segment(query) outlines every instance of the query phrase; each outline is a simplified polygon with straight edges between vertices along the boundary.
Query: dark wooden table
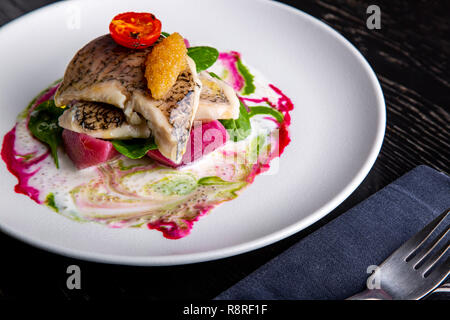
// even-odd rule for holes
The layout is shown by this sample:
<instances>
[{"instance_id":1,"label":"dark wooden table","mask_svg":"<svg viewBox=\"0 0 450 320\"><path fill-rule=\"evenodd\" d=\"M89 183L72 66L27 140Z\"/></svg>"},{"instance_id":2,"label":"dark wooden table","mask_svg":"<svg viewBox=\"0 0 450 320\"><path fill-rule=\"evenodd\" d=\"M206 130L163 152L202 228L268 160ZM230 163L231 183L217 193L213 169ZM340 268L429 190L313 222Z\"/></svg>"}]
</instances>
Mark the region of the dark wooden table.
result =
<instances>
[{"instance_id":1,"label":"dark wooden table","mask_svg":"<svg viewBox=\"0 0 450 320\"><path fill-rule=\"evenodd\" d=\"M249 253L215 261L174 267L134 267L99 264L64 257L40 250L0 233L1 252L0 267L0 298L19 298L96 299L100 298L181 299L210 299L242 278L299 240L413 168L418 165L425 164L448 174L450 161L450 70L449 66L450 48L450 1L438 1L374 0L368 1L344 0L304 0L294 6L325 22L342 34L360 50L374 69L382 86L387 106L387 131L382 150L373 168L365 180L351 196L328 216L305 230L277 243ZM0 0L0 26L34 9L53 2L52 0ZM73 264L79 265L82 271L82 290L68 290L66 286L66 268ZM376 3L381 9L381 30L369 30L366 26L366 7Z\"/></svg>"}]
</instances>

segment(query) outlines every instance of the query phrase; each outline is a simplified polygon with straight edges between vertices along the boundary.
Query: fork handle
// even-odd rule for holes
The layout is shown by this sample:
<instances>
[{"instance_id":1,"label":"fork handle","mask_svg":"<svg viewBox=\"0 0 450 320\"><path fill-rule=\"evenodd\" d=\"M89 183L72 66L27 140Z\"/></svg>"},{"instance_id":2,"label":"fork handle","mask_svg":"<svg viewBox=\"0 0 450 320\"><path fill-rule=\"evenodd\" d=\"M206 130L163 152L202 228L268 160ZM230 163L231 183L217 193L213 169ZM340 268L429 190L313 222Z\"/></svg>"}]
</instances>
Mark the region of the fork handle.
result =
<instances>
[{"instance_id":1,"label":"fork handle","mask_svg":"<svg viewBox=\"0 0 450 320\"><path fill-rule=\"evenodd\" d=\"M380 289L367 289L350 297L346 299L348 300L392 300L392 297L384 291Z\"/></svg>"}]
</instances>

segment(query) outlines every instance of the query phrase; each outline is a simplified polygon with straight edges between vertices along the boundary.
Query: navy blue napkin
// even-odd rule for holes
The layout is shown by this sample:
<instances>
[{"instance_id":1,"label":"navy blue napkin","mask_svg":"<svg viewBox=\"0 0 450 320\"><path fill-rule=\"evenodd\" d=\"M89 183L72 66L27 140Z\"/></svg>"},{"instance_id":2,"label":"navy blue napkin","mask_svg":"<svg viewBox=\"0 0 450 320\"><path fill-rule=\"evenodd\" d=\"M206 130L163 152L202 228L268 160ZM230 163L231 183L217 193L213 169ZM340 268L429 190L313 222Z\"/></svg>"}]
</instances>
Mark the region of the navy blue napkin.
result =
<instances>
[{"instance_id":1,"label":"navy blue napkin","mask_svg":"<svg viewBox=\"0 0 450 320\"><path fill-rule=\"evenodd\" d=\"M450 206L450 177L426 166L419 166L356 206L300 241L215 298L220 299L344 299L365 289L369 266L381 264L390 254L437 216Z\"/></svg>"}]
</instances>

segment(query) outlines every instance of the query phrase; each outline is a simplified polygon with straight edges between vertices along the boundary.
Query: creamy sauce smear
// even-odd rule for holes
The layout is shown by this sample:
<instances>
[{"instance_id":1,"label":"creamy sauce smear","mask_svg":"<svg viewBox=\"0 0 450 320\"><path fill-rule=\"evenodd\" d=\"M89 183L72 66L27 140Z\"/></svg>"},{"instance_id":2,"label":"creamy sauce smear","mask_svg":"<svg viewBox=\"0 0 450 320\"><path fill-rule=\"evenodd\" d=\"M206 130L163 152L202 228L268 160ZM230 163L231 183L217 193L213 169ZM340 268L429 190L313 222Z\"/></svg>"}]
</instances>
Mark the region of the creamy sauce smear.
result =
<instances>
[{"instance_id":1,"label":"creamy sauce smear","mask_svg":"<svg viewBox=\"0 0 450 320\"><path fill-rule=\"evenodd\" d=\"M263 105L272 107L282 112L285 120L280 124L267 115L257 115L251 118L252 132L246 139L238 142L229 141L224 145L199 160L176 169L163 166L147 157L135 160L120 156L106 163L78 171L61 147L58 151L60 169L57 169L47 147L33 137L27 127L30 112L38 105L44 101L52 99L58 85L51 87L37 97L24 112L19 115L13 129L5 135L2 148L2 157L11 173L15 175L19 181L15 188L16 192L25 194L38 203L45 205L68 218L81 222L98 222L110 227L140 227L160 230L166 238L173 239L181 238L189 234L194 222L220 203L235 198L243 189L254 181L255 176L269 169L270 161L281 154L290 141L288 130L290 123L289 113L293 108L291 100L280 90L265 80L259 72L244 66L239 53L233 51L220 53L218 61L208 70L218 75L232 86L244 103L249 106Z\"/></svg>"}]
</instances>

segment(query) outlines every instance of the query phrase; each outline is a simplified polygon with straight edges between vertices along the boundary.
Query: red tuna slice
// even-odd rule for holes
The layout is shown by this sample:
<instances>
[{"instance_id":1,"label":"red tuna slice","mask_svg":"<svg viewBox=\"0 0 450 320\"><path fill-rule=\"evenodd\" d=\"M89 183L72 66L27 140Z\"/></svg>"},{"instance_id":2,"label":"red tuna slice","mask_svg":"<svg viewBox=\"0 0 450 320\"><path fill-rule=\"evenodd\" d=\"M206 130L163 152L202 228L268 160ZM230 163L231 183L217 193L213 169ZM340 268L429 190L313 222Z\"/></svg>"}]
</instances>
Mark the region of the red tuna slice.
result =
<instances>
[{"instance_id":1,"label":"red tuna slice","mask_svg":"<svg viewBox=\"0 0 450 320\"><path fill-rule=\"evenodd\" d=\"M78 169L82 169L105 162L116 156L118 153L114 148L111 142L95 138L83 133L79 133L64 129L62 135L65 151Z\"/></svg>"},{"instance_id":2,"label":"red tuna slice","mask_svg":"<svg viewBox=\"0 0 450 320\"><path fill-rule=\"evenodd\" d=\"M172 167L178 167L195 161L206 155L225 144L229 137L227 131L219 121L215 120L207 122L195 121L194 122L187 145L186 153L183 155L182 160L178 165L161 154L158 150L150 150L147 154L149 157L165 165Z\"/></svg>"}]
</instances>

